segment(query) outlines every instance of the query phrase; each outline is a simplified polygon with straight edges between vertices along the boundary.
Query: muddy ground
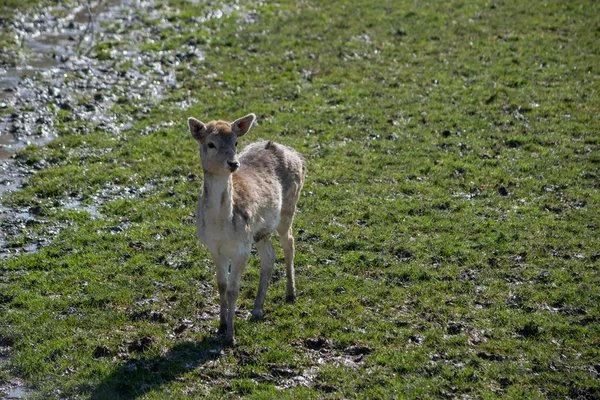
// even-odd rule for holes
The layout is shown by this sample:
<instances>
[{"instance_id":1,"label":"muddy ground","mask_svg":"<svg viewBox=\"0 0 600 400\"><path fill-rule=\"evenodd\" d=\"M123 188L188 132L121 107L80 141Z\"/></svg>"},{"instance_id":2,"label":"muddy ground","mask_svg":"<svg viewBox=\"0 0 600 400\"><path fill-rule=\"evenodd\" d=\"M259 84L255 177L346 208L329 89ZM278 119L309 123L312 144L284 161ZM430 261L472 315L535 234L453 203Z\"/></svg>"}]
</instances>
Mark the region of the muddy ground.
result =
<instances>
[{"instance_id":1,"label":"muddy ground","mask_svg":"<svg viewBox=\"0 0 600 400\"><path fill-rule=\"evenodd\" d=\"M85 134L90 123L117 136L129 128L134 116L117 114L111 111L113 104L120 99L134 102L141 113L145 112L158 103L166 91L177 85L173 67L186 60L204 58L203 54L192 45L174 51L140 52L135 46L144 40L156 36L158 31L172 24L162 16L168 10L166 6L143 0L108 0L91 3L91 8L80 6L70 9L62 7L38 7L27 13L17 13L13 19L0 19L1 28L14 32L19 48L6 54L0 67L0 197L27 184L27 177L48 165L46 160L29 161L17 153L30 145L43 146L62 133L57 126L57 113L68 114L73 120L82 122L80 126L72 124L79 134ZM35 251L59 231L54 227L42 238L25 238L24 245L11 243L11 238L20 236L27 225L43 222L36 213L35 207L17 209L0 206L0 259ZM96 197L95 204L86 206L91 215L98 216L97 206L119 196L135 196L125 190L108 187ZM81 205L76 197L68 201L54 206L79 209ZM107 49L98 50L98 43L119 43ZM219 18L225 10L207 14L207 18Z\"/></svg>"}]
</instances>

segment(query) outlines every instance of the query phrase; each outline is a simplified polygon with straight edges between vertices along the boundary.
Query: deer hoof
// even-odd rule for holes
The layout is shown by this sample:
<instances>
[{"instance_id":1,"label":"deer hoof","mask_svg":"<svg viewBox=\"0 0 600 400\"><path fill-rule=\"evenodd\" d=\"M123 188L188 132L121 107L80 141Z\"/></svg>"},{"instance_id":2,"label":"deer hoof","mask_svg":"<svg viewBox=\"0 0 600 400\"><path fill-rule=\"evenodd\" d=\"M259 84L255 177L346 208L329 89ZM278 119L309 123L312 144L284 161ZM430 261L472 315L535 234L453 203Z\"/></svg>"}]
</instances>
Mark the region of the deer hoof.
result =
<instances>
[{"instance_id":1,"label":"deer hoof","mask_svg":"<svg viewBox=\"0 0 600 400\"><path fill-rule=\"evenodd\" d=\"M263 311L260 309L254 309L252 313L251 318L250 320L253 322L257 322L263 320L264 316Z\"/></svg>"},{"instance_id":2,"label":"deer hoof","mask_svg":"<svg viewBox=\"0 0 600 400\"><path fill-rule=\"evenodd\" d=\"M294 304L296 301L296 297L293 293L292 295L287 295L286 298L286 302L289 303Z\"/></svg>"}]
</instances>

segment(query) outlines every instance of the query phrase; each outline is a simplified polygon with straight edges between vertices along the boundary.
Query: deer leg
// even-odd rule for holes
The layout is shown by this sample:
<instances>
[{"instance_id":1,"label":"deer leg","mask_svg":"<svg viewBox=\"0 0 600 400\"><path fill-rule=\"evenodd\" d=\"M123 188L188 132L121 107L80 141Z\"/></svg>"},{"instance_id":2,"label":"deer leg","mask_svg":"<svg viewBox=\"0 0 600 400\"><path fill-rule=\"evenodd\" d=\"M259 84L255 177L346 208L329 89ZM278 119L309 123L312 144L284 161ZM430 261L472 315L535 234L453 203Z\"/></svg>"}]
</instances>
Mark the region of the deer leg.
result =
<instances>
[{"instance_id":1,"label":"deer leg","mask_svg":"<svg viewBox=\"0 0 600 400\"><path fill-rule=\"evenodd\" d=\"M229 263L227 259L223 257L213 257L216 266L216 270L217 282L219 291L220 299L220 321L218 331L218 333L224 333L227 329L227 319L226 321L228 306L228 301L226 293L227 291L229 268Z\"/></svg>"},{"instance_id":2,"label":"deer leg","mask_svg":"<svg viewBox=\"0 0 600 400\"><path fill-rule=\"evenodd\" d=\"M242 253L233 258L226 292L228 305L227 316L227 329L225 341L228 346L232 346L235 344L234 339L234 320L236 308L236 303L239 296L240 283L242 275L250 254L250 248L246 249Z\"/></svg>"},{"instance_id":3,"label":"deer leg","mask_svg":"<svg viewBox=\"0 0 600 400\"><path fill-rule=\"evenodd\" d=\"M286 300L289 304L295 302L296 297L295 292L295 274L293 260L294 262L294 239L290 232L285 238L285 236L281 238L282 246L284 253L285 257L286 269Z\"/></svg>"},{"instance_id":4,"label":"deer leg","mask_svg":"<svg viewBox=\"0 0 600 400\"><path fill-rule=\"evenodd\" d=\"M254 306L251 319L254 321L262 320L263 316L263 308L267 290L270 281L275 259L275 252L269 237L267 237L255 244L259 253L260 261L260 281Z\"/></svg>"},{"instance_id":5,"label":"deer leg","mask_svg":"<svg viewBox=\"0 0 600 400\"><path fill-rule=\"evenodd\" d=\"M295 302L296 297L295 292L295 285L294 256L294 239L292 235L291 227L293 220L293 214L282 219L278 229L281 241L281 242L285 257L286 271L286 302L291 303Z\"/></svg>"}]
</instances>

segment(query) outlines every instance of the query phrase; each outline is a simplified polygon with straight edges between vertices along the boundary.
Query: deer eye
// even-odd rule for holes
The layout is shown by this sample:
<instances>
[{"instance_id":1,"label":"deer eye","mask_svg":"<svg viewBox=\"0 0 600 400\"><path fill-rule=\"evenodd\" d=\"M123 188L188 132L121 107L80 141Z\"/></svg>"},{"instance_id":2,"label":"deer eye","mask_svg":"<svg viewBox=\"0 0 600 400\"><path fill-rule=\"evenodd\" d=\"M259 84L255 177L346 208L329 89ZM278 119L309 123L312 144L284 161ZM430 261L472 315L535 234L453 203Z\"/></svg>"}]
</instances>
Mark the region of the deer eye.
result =
<instances>
[{"instance_id":1,"label":"deer eye","mask_svg":"<svg viewBox=\"0 0 600 400\"><path fill-rule=\"evenodd\" d=\"M236 148L238 144L238 143L236 140L235 145Z\"/></svg>"},{"instance_id":2,"label":"deer eye","mask_svg":"<svg viewBox=\"0 0 600 400\"><path fill-rule=\"evenodd\" d=\"M217 147L213 144L213 143L209 143L208 146L208 148L213 149Z\"/></svg>"}]
</instances>

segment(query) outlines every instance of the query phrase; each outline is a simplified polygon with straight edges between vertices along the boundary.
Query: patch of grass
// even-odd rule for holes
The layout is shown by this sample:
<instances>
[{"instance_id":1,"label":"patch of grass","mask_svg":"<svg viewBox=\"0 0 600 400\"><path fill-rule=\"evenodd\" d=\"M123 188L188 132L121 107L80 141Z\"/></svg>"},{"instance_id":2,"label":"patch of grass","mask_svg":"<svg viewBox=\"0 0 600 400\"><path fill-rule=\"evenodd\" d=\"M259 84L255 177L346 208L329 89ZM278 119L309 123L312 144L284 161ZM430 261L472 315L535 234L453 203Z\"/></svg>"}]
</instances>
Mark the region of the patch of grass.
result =
<instances>
[{"instance_id":1,"label":"patch of grass","mask_svg":"<svg viewBox=\"0 0 600 400\"><path fill-rule=\"evenodd\" d=\"M352 397L378 398L471 397L597 398L600 325L599 293L599 94L597 89L599 57L598 2L547 2L538 7L502 2L325 1L281 1L271 4L241 3L241 11L199 22L208 12L205 5L173 1L162 12L170 24L139 45L147 53L172 50L193 42L207 57L172 64L178 80L157 108L139 113L140 106L123 95L114 112L136 116L130 129L115 136L90 123L82 134L66 112L59 110L59 125L65 133L45 148L30 147L18 155L32 165L44 160L50 164L31 177L29 185L3 202L43 210L44 224L29 227L29 236L59 232L40 252L1 261L0 340L11 340L10 374L24 378L36 397L132 398L241 397L259 398ZM265 322L256 325L247 321L258 283L258 260L253 256L242 283L236 331L239 346L225 351L215 337L218 296L209 254L194 238L193 213L202 178L196 146L186 130L186 117L232 120L251 111L257 114L259 124L244 141L271 139L294 147L306 155L309 171L296 220L298 304L286 305L282 250L277 246L277 266L267 297ZM101 217L60 205L72 198L97 206ZM98 44L97 57L109 56L111 43Z\"/></svg>"}]
</instances>

